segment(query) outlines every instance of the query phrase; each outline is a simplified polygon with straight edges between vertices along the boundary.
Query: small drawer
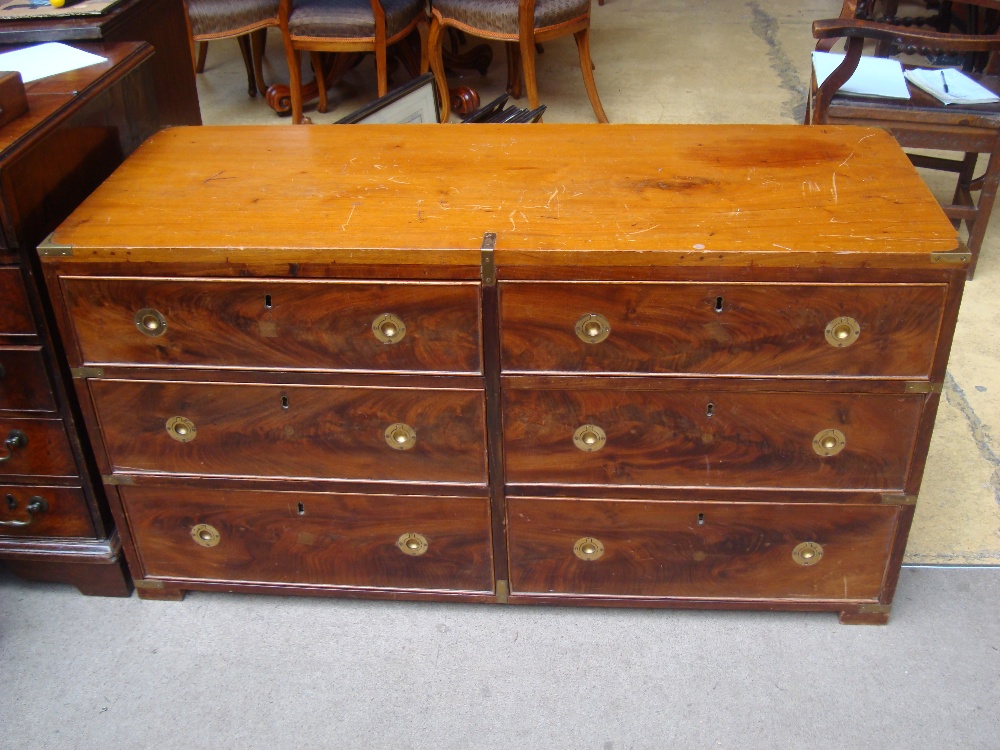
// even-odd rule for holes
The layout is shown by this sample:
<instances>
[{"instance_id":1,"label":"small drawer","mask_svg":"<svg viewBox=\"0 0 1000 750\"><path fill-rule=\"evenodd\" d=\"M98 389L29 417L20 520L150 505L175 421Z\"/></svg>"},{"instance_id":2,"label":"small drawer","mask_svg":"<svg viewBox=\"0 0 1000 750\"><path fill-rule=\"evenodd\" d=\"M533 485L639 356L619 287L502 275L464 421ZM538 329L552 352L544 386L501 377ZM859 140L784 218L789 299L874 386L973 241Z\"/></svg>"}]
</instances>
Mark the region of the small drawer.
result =
<instances>
[{"instance_id":1,"label":"small drawer","mask_svg":"<svg viewBox=\"0 0 1000 750\"><path fill-rule=\"evenodd\" d=\"M0 313L0 335L32 335L36 333L36 329L19 267L0 267L0 299L4 302Z\"/></svg>"},{"instance_id":2,"label":"small drawer","mask_svg":"<svg viewBox=\"0 0 1000 750\"><path fill-rule=\"evenodd\" d=\"M587 501L519 497L507 499L511 593L647 597L840 600L875 600L880 593L899 519L899 507L875 505L793 504Z\"/></svg>"},{"instance_id":3,"label":"small drawer","mask_svg":"<svg viewBox=\"0 0 1000 750\"><path fill-rule=\"evenodd\" d=\"M184 475L417 481L486 484L484 393L478 390L385 388L108 380L90 381L107 453L116 472L149 472Z\"/></svg>"},{"instance_id":4,"label":"small drawer","mask_svg":"<svg viewBox=\"0 0 1000 750\"><path fill-rule=\"evenodd\" d=\"M571 484L812 489L901 490L905 485L924 398L919 395L842 394L717 391L540 390L506 389L504 393L504 451L508 484Z\"/></svg>"},{"instance_id":5,"label":"small drawer","mask_svg":"<svg viewBox=\"0 0 1000 750\"><path fill-rule=\"evenodd\" d=\"M120 488L145 576L379 588L488 592L493 589L489 502L486 498L403 497L192 489Z\"/></svg>"},{"instance_id":6,"label":"small drawer","mask_svg":"<svg viewBox=\"0 0 1000 750\"><path fill-rule=\"evenodd\" d=\"M51 412L57 410L40 347L9 347L0 349L0 411L28 411Z\"/></svg>"},{"instance_id":7,"label":"small drawer","mask_svg":"<svg viewBox=\"0 0 1000 750\"><path fill-rule=\"evenodd\" d=\"M85 363L280 369L367 371L411 371L478 374L482 371L478 285L472 283L295 281L191 279L62 278L64 294Z\"/></svg>"},{"instance_id":8,"label":"small drawer","mask_svg":"<svg viewBox=\"0 0 1000 750\"><path fill-rule=\"evenodd\" d=\"M0 417L0 476L50 476L73 477L78 475L75 460L61 419L20 419Z\"/></svg>"},{"instance_id":9,"label":"small drawer","mask_svg":"<svg viewBox=\"0 0 1000 750\"><path fill-rule=\"evenodd\" d=\"M0 536L77 537L94 537L95 532L85 495L80 488L2 485L0 489Z\"/></svg>"},{"instance_id":10,"label":"small drawer","mask_svg":"<svg viewBox=\"0 0 1000 750\"><path fill-rule=\"evenodd\" d=\"M926 377L930 371L939 336L946 293L945 285L858 284L854 285L637 283L629 284L522 283L501 284L502 366L506 372L675 373L716 375Z\"/></svg>"}]
</instances>

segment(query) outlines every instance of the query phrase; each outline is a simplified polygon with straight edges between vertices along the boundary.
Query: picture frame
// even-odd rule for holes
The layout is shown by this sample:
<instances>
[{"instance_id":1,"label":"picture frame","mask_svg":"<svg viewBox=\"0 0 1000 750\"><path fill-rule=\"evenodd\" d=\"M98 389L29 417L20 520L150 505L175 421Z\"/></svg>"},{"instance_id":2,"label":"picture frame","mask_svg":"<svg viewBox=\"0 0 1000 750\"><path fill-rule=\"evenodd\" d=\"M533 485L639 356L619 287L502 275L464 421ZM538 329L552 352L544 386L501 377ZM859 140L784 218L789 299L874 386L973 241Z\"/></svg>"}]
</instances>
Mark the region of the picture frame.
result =
<instances>
[{"instance_id":1,"label":"picture frame","mask_svg":"<svg viewBox=\"0 0 1000 750\"><path fill-rule=\"evenodd\" d=\"M367 105L338 120L336 124L418 124L439 122L440 102L438 91L433 73L428 72L391 91Z\"/></svg>"}]
</instances>

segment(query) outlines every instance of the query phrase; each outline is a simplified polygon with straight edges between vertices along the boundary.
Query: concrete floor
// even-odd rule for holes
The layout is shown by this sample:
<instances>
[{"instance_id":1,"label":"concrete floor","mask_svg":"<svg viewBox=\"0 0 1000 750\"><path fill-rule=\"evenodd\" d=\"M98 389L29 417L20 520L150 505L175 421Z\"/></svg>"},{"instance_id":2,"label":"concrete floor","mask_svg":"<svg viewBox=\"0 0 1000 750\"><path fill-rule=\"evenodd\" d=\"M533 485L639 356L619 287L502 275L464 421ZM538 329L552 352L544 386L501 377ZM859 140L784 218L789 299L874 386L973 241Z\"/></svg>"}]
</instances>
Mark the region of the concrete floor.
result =
<instances>
[{"instance_id":1,"label":"concrete floor","mask_svg":"<svg viewBox=\"0 0 1000 750\"><path fill-rule=\"evenodd\" d=\"M1000 747L1000 634L1000 571L994 568L904 569L889 627L845 627L823 614L600 610L367 602L193 593L182 604L84 598L68 587L26 583L0 572L0 748L375 748L415 745L427 748L743 748L995 748ZM811 20L836 15L841 0L710 0L611 0L594 10L592 48L600 97L612 122L735 122L794 123L800 121L808 73ZM987 239L976 279L967 290L907 558L910 563L1000 564L1000 462L992 425L998 424L999 218ZM263 122L289 128L258 99L249 99L235 42L213 43L199 89L206 124ZM547 43L538 74L547 122L593 121L571 39ZM333 121L373 97L373 63L365 60L332 95L333 112L311 115L317 124ZM499 47L489 77L465 76L486 102L501 90L506 67ZM279 39L272 34L266 71L270 80L288 80Z\"/></svg>"}]
</instances>

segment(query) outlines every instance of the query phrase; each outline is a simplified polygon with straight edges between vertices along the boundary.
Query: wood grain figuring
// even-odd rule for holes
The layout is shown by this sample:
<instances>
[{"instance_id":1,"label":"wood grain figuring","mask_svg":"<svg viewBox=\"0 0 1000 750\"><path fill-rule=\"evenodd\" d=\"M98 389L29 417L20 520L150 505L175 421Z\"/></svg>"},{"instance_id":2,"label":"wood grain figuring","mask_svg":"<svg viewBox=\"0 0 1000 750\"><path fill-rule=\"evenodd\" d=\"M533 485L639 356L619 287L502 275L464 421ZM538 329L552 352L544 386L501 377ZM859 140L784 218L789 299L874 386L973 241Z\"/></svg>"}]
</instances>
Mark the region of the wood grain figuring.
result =
<instances>
[{"instance_id":1,"label":"wood grain figuring","mask_svg":"<svg viewBox=\"0 0 1000 750\"><path fill-rule=\"evenodd\" d=\"M95 532L85 496L80 488L34 486L0 485L0 521L32 522L27 526L0 526L0 533L13 536L50 537L93 537ZM34 497L44 498L49 510L31 515L24 510ZM9 498L13 498L16 509L9 508Z\"/></svg>"},{"instance_id":2,"label":"wood grain figuring","mask_svg":"<svg viewBox=\"0 0 1000 750\"><path fill-rule=\"evenodd\" d=\"M29 411L50 412L55 410L56 406L43 359L41 347L37 346L0 348L0 411Z\"/></svg>"},{"instance_id":3,"label":"wood grain figuring","mask_svg":"<svg viewBox=\"0 0 1000 750\"><path fill-rule=\"evenodd\" d=\"M511 593L557 593L582 595L776 599L875 600L878 596L889 558L899 509L895 507L814 505L603 502L508 497ZM807 567L793 562L792 550L803 541L813 541L823 546L822 560ZM574 543L581 537L596 537L604 545L604 555L595 560L580 560L573 552Z\"/></svg>"},{"instance_id":4,"label":"wood grain figuring","mask_svg":"<svg viewBox=\"0 0 1000 750\"><path fill-rule=\"evenodd\" d=\"M382 126L284 129L279 140L271 127L172 128L155 135L58 230L54 241L74 246L73 261L176 262L250 261L266 253L272 262L316 263L336 250L338 263L477 264L484 232L497 232L497 265L731 265L824 266L835 252L838 267L930 265L929 252L955 250L958 239L930 193L889 136L879 130L762 126L549 125L517 129L492 124L465 129Z\"/></svg>"},{"instance_id":5,"label":"wood grain figuring","mask_svg":"<svg viewBox=\"0 0 1000 750\"><path fill-rule=\"evenodd\" d=\"M478 284L296 282L275 280L259 281L73 278L61 281L84 362L182 366L414 371L481 373L481 353ZM372 330L373 321L385 312L397 315L405 324L405 334L398 343L386 344L378 340ZM146 308L158 310L167 321L165 334L155 337L144 335L135 324L136 311Z\"/></svg>"},{"instance_id":6,"label":"wood grain figuring","mask_svg":"<svg viewBox=\"0 0 1000 750\"><path fill-rule=\"evenodd\" d=\"M27 445L15 449L8 460L0 463L0 477L31 476L48 476L77 477L76 463L61 419L23 419L0 416L0 441L5 441L13 430L19 430L27 436Z\"/></svg>"},{"instance_id":7,"label":"wood grain figuring","mask_svg":"<svg viewBox=\"0 0 1000 750\"><path fill-rule=\"evenodd\" d=\"M477 591L493 590L490 544L489 501L483 498L454 498L335 495L323 493L258 493L193 489L189 492L136 487L123 489L145 576L357 586ZM418 556L405 555L396 544L401 536L414 531L427 539L427 552ZM221 541L214 547L201 547L192 540L191 529L197 524L209 524L219 531Z\"/></svg>"},{"instance_id":8,"label":"wood grain figuring","mask_svg":"<svg viewBox=\"0 0 1000 750\"><path fill-rule=\"evenodd\" d=\"M91 387L105 446L115 472L154 472L172 474L259 477L364 479L485 484L486 478L484 394L476 390L432 390L232 384L94 380ZM395 450L386 443L385 429L395 423L405 423L416 431L416 444L409 450ZM177 415L193 421L198 434L192 442L182 443L169 436L166 421Z\"/></svg>"},{"instance_id":9,"label":"wood grain figuring","mask_svg":"<svg viewBox=\"0 0 1000 750\"><path fill-rule=\"evenodd\" d=\"M0 335L31 335L36 332L20 271L18 267L5 267L0 269L0 297L3 301L3 313L0 317Z\"/></svg>"},{"instance_id":10,"label":"wood grain figuring","mask_svg":"<svg viewBox=\"0 0 1000 750\"><path fill-rule=\"evenodd\" d=\"M692 395L681 392L631 391L507 390L504 395L506 482L519 484L546 483L558 484L643 485L739 488L903 489L924 397L856 394L743 393L733 389ZM592 453L577 449L572 439L575 430L583 424L596 424L608 435L604 447ZM831 427L844 433L847 446L837 455L821 457L813 449L814 436Z\"/></svg>"},{"instance_id":11,"label":"wood grain figuring","mask_svg":"<svg viewBox=\"0 0 1000 750\"><path fill-rule=\"evenodd\" d=\"M930 371L940 330L947 285L673 284L597 284L509 283L501 284L502 358L504 372L549 372L666 373L777 376L926 377ZM823 334L829 322L843 316L854 318L862 329L857 341L841 349L830 345ZM608 319L611 332L605 340L594 344L581 341L574 330L577 319L594 312Z\"/></svg>"}]
</instances>

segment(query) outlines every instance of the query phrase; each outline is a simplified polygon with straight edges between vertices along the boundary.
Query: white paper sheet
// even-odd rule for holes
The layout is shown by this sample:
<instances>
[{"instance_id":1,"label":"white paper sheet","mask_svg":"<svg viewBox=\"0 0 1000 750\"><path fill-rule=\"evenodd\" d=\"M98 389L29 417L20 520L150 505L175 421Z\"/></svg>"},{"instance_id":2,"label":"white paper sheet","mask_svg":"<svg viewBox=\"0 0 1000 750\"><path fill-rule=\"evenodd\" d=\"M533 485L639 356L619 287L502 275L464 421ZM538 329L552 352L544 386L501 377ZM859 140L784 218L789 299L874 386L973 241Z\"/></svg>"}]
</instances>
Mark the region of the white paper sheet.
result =
<instances>
[{"instance_id":1,"label":"white paper sheet","mask_svg":"<svg viewBox=\"0 0 1000 750\"><path fill-rule=\"evenodd\" d=\"M19 71L25 84L39 79L106 61L106 58L60 43L55 42L41 44L12 52L0 54L0 71Z\"/></svg>"},{"instance_id":2,"label":"white paper sheet","mask_svg":"<svg viewBox=\"0 0 1000 750\"><path fill-rule=\"evenodd\" d=\"M894 59L862 56L855 72L851 77L840 89L842 93L870 96L879 96L904 99L910 98L900 61ZM846 55L813 51L812 59L818 85L822 84L831 73L842 63Z\"/></svg>"}]
</instances>

